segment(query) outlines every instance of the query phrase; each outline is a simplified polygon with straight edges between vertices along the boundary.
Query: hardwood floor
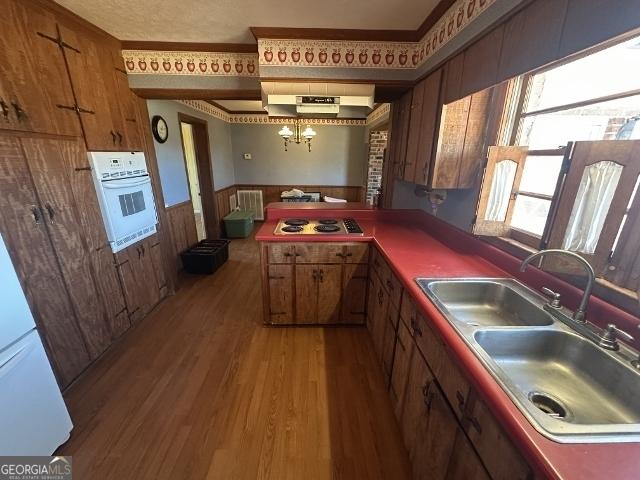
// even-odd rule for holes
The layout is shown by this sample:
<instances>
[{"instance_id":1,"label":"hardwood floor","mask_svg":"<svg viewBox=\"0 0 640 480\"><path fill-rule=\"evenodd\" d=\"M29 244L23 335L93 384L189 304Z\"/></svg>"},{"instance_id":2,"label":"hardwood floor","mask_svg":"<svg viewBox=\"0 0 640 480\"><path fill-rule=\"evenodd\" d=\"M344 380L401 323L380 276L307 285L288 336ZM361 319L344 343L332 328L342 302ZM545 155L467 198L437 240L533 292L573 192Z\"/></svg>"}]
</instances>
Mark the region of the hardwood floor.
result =
<instances>
[{"instance_id":1,"label":"hardwood floor","mask_svg":"<svg viewBox=\"0 0 640 480\"><path fill-rule=\"evenodd\" d=\"M399 479L410 478L410 465L366 328L290 328L262 326L258 246L253 239L232 241L229 261L215 275L188 279L185 285L102 357L65 395L75 427L71 438L58 453L73 456L74 478L83 479Z\"/></svg>"}]
</instances>

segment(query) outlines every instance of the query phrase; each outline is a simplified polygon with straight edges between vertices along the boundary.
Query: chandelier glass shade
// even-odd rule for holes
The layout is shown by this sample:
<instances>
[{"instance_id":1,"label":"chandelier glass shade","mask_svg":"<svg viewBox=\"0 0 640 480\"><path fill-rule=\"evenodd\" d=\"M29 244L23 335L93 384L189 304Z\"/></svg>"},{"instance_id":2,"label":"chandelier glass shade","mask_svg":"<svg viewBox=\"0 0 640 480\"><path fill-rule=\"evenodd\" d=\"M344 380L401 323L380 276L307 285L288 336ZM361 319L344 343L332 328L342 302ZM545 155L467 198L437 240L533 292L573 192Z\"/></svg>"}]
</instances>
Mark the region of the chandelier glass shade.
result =
<instances>
[{"instance_id":1,"label":"chandelier glass shade","mask_svg":"<svg viewBox=\"0 0 640 480\"><path fill-rule=\"evenodd\" d=\"M285 151L288 151L288 145L291 140L297 144L304 142L308 147L308 151L311 152L311 140L316 136L316 132L308 124L303 132L301 123L299 119L293 119L293 130L290 129L288 125L284 125L278 133L284 140Z\"/></svg>"}]
</instances>

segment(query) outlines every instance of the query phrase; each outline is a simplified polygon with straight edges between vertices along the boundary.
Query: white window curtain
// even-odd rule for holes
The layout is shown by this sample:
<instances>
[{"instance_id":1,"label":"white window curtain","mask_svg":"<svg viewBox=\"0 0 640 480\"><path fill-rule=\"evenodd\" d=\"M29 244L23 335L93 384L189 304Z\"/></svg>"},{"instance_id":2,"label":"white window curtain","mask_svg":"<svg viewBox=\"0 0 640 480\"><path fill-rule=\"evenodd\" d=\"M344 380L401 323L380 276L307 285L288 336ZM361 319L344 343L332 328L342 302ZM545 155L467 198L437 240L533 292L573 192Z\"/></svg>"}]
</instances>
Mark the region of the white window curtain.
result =
<instances>
[{"instance_id":1,"label":"white window curtain","mask_svg":"<svg viewBox=\"0 0 640 480\"><path fill-rule=\"evenodd\" d=\"M517 162L510 160L502 160L496 164L491 186L485 217L485 221L505 222L508 207L517 169Z\"/></svg>"},{"instance_id":2,"label":"white window curtain","mask_svg":"<svg viewBox=\"0 0 640 480\"><path fill-rule=\"evenodd\" d=\"M587 254L594 254L595 250L624 167L617 163L610 161L602 161L585 168L579 187L566 232L563 244L564 249Z\"/></svg>"}]
</instances>

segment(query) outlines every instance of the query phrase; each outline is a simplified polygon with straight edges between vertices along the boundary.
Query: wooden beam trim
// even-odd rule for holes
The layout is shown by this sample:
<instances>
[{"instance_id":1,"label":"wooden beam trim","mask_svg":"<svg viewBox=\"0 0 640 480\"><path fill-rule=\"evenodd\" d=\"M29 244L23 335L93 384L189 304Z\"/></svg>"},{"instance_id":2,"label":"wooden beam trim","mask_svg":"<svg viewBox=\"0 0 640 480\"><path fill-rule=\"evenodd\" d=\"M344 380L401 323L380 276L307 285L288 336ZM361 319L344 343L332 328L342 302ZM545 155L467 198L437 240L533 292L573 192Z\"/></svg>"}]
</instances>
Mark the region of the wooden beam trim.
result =
<instances>
[{"instance_id":1,"label":"wooden beam trim","mask_svg":"<svg viewBox=\"0 0 640 480\"><path fill-rule=\"evenodd\" d=\"M122 40L122 50L139 50L162 51L181 51L204 52L220 52L243 53L257 53L258 49L257 44L231 43L212 43L190 42L149 41L127 40Z\"/></svg>"}]
</instances>

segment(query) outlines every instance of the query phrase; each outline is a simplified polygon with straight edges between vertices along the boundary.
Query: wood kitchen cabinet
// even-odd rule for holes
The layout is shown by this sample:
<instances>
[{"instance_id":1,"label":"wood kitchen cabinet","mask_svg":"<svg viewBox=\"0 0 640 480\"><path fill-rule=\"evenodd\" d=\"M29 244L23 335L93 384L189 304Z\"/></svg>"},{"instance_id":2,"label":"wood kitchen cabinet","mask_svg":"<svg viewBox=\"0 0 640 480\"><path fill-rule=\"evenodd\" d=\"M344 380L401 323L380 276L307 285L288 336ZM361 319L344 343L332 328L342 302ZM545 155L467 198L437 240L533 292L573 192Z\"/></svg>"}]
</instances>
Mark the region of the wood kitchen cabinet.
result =
<instances>
[{"instance_id":1,"label":"wood kitchen cabinet","mask_svg":"<svg viewBox=\"0 0 640 480\"><path fill-rule=\"evenodd\" d=\"M295 324L334 324L339 322L340 316L341 284L340 277L342 268L338 265L303 264L295 266L295 286L296 309Z\"/></svg>"},{"instance_id":2,"label":"wood kitchen cabinet","mask_svg":"<svg viewBox=\"0 0 640 480\"><path fill-rule=\"evenodd\" d=\"M71 302L46 225L46 218L35 190L19 137L0 137L0 230L8 249L39 329L42 336L59 382L63 386L68 385L90 362L90 357Z\"/></svg>"},{"instance_id":3,"label":"wood kitchen cabinet","mask_svg":"<svg viewBox=\"0 0 640 480\"><path fill-rule=\"evenodd\" d=\"M488 130L492 105L491 101L494 89L487 89L477 93L443 106L440 121L430 183L431 188L448 189L470 188L474 185L484 163L486 153L486 149L491 142L488 138L493 136Z\"/></svg>"},{"instance_id":4,"label":"wood kitchen cabinet","mask_svg":"<svg viewBox=\"0 0 640 480\"><path fill-rule=\"evenodd\" d=\"M293 287L293 265L269 265L267 275L268 287L271 294L269 298L269 321L273 324L290 324L294 323L294 309L293 300L294 296Z\"/></svg>"},{"instance_id":5,"label":"wood kitchen cabinet","mask_svg":"<svg viewBox=\"0 0 640 480\"><path fill-rule=\"evenodd\" d=\"M418 352L413 356L408 380L405 405L401 423L404 441L409 453L413 469L413 477L417 479L447 479L447 472L457 434L460 427L426 362Z\"/></svg>"},{"instance_id":6,"label":"wood kitchen cabinet","mask_svg":"<svg viewBox=\"0 0 640 480\"><path fill-rule=\"evenodd\" d=\"M349 324L364 324L366 313L366 299L368 272L368 268L366 264L345 264L342 273L343 296L341 322Z\"/></svg>"},{"instance_id":7,"label":"wood kitchen cabinet","mask_svg":"<svg viewBox=\"0 0 640 480\"><path fill-rule=\"evenodd\" d=\"M393 103L391 128L389 144L390 146L389 161L391 161L394 178L403 179L404 175L407 147L407 142L409 130L411 112L412 92L411 90L406 93L398 100Z\"/></svg>"},{"instance_id":8,"label":"wood kitchen cabinet","mask_svg":"<svg viewBox=\"0 0 640 480\"><path fill-rule=\"evenodd\" d=\"M404 321L400 321L398 327L394 355L393 367L391 376L389 389L395 415L398 421L401 421L405 399L411 364L415 349L413 340L411 334Z\"/></svg>"},{"instance_id":9,"label":"wood kitchen cabinet","mask_svg":"<svg viewBox=\"0 0 640 480\"><path fill-rule=\"evenodd\" d=\"M166 294L166 285L163 285L164 274L161 265L157 265L160 259L154 252L154 248L158 248L158 236L156 234L130 246L116 254L117 267L123 287L127 309L131 323L135 323L147 315Z\"/></svg>"},{"instance_id":10,"label":"wood kitchen cabinet","mask_svg":"<svg viewBox=\"0 0 640 480\"><path fill-rule=\"evenodd\" d=\"M5 129L74 136L82 135L75 111L57 108L58 105L74 105L74 100L63 57L57 42L58 36L56 20L53 14L24 2L17 2L13 0L0 0L0 7L3 13L0 17L0 91L0 129Z\"/></svg>"},{"instance_id":11,"label":"wood kitchen cabinet","mask_svg":"<svg viewBox=\"0 0 640 480\"><path fill-rule=\"evenodd\" d=\"M114 122L114 111L119 101L113 93L115 89L114 75L104 75L103 63L105 58L111 65L111 58L108 51L98 38L85 32L79 32L62 24L60 31L62 38L69 47L64 49L65 58L68 66L69 74L75 95L79 114L85 138L87 149L93 151L116 151L123 150L126 139L119 123Z\"/></svg>"},{"instance_id":12,"label":"wood kitchen cabinet","mask_svg":"<svg viewBox=\"0 0 640 480\"><path fill-rule=\"evenodd\" d=\"M440 95L442 70L438 69L413 88L413 99L408 137L407 154L404 173L404 180L410 182L424 185L428 184L434 141L436 137L438 121L438 114L440 110Z\"/></svg>"},{"instance_id":13,"label":"wood kitchen cabinet","mask_svg":"<svg viewBox=\"0 0 640 480\"><path fill-rule=\"evenodd\" d=\"M316 242L281 243L274 242L261 245L264 316L265 322L276 324L362 324L365 319L365 307L368 272L367 263L370 249L366 243Z\"/></svg>"}]
</instances>

